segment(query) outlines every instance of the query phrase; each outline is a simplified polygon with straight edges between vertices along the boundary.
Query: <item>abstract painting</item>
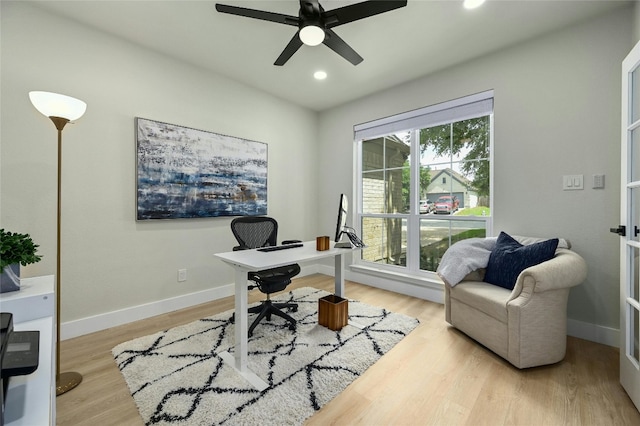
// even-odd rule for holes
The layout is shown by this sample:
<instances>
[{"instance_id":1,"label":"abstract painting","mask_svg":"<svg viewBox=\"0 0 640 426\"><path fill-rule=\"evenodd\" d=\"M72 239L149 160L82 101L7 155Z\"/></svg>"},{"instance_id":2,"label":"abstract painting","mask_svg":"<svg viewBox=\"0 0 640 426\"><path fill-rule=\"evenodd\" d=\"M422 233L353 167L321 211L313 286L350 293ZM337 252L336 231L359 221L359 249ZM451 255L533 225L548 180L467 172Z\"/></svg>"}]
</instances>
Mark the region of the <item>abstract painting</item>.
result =
<instances>
[{"instance_id":1,"label":"abstract painting","mask_svg":"<svg viewBox=\"0 0 640 426\"><path fill-rule=\"evenodd\" d=\"M137 220L160 219L196 218L227 216L263 215L267 213L267 144L161 122L136 117L137 171Z\"/></svg>"}]
</instances>

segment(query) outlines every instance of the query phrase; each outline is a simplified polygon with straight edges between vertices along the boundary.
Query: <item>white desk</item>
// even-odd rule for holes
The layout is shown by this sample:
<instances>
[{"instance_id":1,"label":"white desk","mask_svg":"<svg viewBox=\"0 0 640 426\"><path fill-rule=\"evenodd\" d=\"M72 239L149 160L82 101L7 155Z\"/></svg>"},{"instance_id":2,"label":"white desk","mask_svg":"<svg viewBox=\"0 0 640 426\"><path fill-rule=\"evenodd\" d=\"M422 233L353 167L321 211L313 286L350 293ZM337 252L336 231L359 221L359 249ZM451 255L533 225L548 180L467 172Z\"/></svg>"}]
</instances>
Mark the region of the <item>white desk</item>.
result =
<instances>
[{"instance_id":1,"label":"white desk","mask_svg":"<svg viewBox=\"0 0 640 426\"><path fill-rule=\"evenodd\" d=\"M297 263L303 263L333 256L335 260L335 294L344 298L344 255L358 249L331 248L325 251L316 251L316 240L303 243L303 247L293 248L284 250L267 252L260 252L256 250L245 250L220 253L214 255L234 268L235 274L235 357L227 352L220 354L224 361L233 366L244 377L259 390L265 389L268 385L247 368L248 338L248 284L247 276L248 272L257 271Z\"/></svg>"}]
</instances>

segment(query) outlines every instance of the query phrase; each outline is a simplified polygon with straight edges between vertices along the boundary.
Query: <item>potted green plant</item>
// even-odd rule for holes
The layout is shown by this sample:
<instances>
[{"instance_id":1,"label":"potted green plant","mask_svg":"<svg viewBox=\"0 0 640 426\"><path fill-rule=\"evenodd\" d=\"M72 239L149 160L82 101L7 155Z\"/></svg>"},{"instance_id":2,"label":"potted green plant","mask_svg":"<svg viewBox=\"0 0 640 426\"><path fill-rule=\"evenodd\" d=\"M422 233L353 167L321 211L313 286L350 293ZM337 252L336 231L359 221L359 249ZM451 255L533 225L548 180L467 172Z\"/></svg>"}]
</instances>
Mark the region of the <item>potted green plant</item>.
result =
<instances>
[{"instance_id":1,"label":"potted green plant","mask_svg":"<svg viewBox=\"0 0 640 426\"><path fill-rule=\"evenodd\" d=\"M20 273L20 264L24 266L41 261L41 256L37 254L38 245L34 243L31 237L27 234L13 233L0 228L0 293L19 290L20 281L19 277Z\"/></svg>"}]
</instances>

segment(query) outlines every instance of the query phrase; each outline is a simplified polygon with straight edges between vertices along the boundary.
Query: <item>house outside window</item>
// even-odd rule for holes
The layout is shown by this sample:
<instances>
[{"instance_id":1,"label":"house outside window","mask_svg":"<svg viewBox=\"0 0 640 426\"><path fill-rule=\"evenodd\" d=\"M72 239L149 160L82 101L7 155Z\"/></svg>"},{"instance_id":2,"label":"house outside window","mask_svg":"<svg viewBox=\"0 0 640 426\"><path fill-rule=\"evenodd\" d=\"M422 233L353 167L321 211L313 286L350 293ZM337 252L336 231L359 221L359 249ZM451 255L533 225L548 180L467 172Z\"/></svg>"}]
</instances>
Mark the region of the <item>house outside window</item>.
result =
<instances>
[{"instance_id":1,"label":"house outside window","mask_svg":"<svg viewBox=\"0 0 640 426\"><path fill-rule=\"evenodd\" d=\"M433 276L445 251L454 243L462 239L491 235L492 222L491 209L491 164L493 95L490 91L356 126L355 131L358 166L356 223L366 245L356 263L410 275Z\"/></svg>"}]
</instances>

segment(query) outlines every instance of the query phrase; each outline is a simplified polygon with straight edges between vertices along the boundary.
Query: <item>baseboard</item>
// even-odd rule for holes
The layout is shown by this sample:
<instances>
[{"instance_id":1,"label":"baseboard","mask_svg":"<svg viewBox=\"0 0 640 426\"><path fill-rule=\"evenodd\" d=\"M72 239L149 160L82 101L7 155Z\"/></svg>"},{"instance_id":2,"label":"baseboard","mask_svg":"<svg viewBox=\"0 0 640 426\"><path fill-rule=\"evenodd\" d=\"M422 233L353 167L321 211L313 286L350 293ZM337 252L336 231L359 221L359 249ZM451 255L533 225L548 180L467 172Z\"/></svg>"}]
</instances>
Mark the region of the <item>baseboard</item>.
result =
<instances>
[{"instance_id":1,"label":"baseboard","mask_svg":"<svg viewBox=\"0 0 640 426\"><path fill-rule=\"evenodd\" d=\"M578 320L568 319L567 330L567 334L570 336L579 338L614 347L619 347L620 343L620 330L595 324L579 321Z\"/></svg>"},{"instance_id":2,"label":"baseboard","mask_svg":"<svg viewBox=\"0 0 640 426\"><path fill-rule=\"evenodd\" d=\"M385 290L431 301L437 303L444 304L444 287L433 285L422 280L402 274L397 274L381 273L371 268L353 267L345 274L347 279Z\"/></svg>"},{"instance_id":3,"label":"baseboard","mask_svg":"<svg viewBox=\"0 0 640 426\"><path fill-rule=\"evenodd\" d=\"M61 341L72 338L159 315L234 295L234 287L233 282L222 286L158 301L67 322L61 323ZM347 268L345 275L346 279L378 288L423 299L442 304L444 300L444 291L441 289L418 285L384 277ZM619 348L620 335L619 330L595 324L569 319L567 327L567 335ZM302 266L300 277L318 273L334 276L334 270L333 266L321 264Z\"/></svg>"},{"instance_id":4,"label":"baseboard","mask_svg":"<svg viewBox=\"0 0 640 426\"><path fill-rule=\"evenodd\" d=\"M60 339L65 340L110 328L159 315L227 297L234 295L234 284L230 283L215 288L191 293L157 301L113 311L62 323L60 331ZM310 265L301 269L300 277L318 273L317 265Z\"/></svg>"},{"instance_id":5,"label":"baseboard","mask_svg":"<svg viewBox=\"0 0 640 426\"><path fill-rule=\"evenodd\" d=\"M135 306L63 323L61 325L61 340L65 340L98 331L140 320L166 313L230 296L234 294L233 284L228 284L216 288L192 293L158 301Z\"/></svg>"}]
</instances>

